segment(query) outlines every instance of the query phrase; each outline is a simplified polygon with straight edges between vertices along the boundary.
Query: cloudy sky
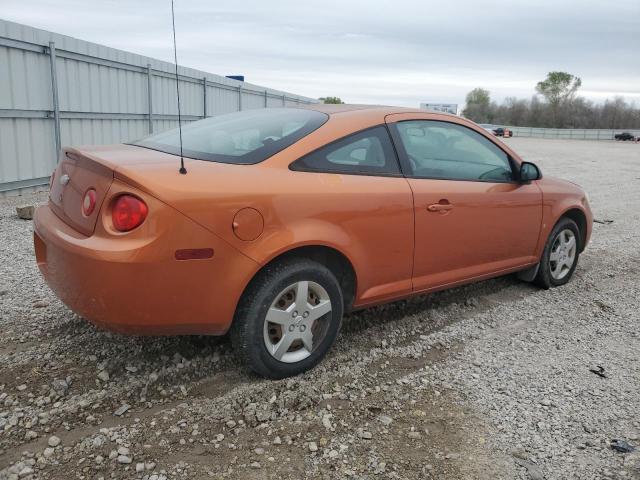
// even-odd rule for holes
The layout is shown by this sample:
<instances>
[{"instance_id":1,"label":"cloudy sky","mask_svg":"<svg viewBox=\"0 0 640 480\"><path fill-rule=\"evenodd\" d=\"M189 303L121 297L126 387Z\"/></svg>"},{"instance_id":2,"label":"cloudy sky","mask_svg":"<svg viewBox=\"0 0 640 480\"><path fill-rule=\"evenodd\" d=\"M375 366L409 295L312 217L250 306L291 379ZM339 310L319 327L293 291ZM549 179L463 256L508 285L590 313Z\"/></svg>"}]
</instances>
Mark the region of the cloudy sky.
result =
<instances>
[{"instance_id":1,"label":"cloudy sky","mask_svg":"<svg viewBox=\"0 0 640 480\"><path fill-rule=\"evenodd\" d=\"M420 102L447 102L463 104L466 93L476 86L487 88L498 101L507 96L529 97L548 71L564 70L583 78L582 95L597 101L620 94L640 106L640 0L617 0L613 3L599 0L396 0L392 1L264 0L221 1L205 0L175 0L179 60L182 65L224 75L243 73L250 82L313 97L338 96L350 103L377 103L417 107ZM170 0L0 0L0 17L136 53L172 61Z\"/></svg>"}]
</instances>

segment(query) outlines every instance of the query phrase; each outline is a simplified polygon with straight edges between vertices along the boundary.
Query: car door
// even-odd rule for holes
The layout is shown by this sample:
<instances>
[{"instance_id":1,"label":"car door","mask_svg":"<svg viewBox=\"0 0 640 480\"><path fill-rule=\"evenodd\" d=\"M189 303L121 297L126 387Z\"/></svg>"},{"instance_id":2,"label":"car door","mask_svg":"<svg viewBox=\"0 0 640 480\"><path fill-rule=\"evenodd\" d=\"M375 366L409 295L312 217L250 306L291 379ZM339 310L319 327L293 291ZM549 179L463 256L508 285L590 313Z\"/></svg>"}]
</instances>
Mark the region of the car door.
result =
<instances>
[{"instance_id":1,"label":"car door","mask_svg":"<svg viewBox=\"0 0 640 480\"><path fill-rule=\"evenodd\" d=\"M498 144L479 131L447 117L424 115L420 119L411 114L397 114L386 117L406 176L414 194L415 234L413 285L414 291L423 291L503 272L536 262L535 251L541 226L542 214L542 193L535 181L525 185L515 180L517 164Z\"/></svg>"}]
</instances>

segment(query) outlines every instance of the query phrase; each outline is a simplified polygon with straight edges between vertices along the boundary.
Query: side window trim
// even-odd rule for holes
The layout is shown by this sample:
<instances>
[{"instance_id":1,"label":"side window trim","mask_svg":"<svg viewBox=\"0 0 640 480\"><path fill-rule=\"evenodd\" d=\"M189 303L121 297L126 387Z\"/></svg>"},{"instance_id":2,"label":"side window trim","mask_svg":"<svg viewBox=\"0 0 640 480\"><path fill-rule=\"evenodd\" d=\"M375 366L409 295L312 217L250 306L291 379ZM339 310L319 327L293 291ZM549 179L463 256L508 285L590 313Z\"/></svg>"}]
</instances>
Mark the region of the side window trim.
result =
<instances>
[{"instance_id":1,"label":"side window trim","mask_svg":"<svg viewBox=\"0 0 640 480\"><path fill-rule=\"evenodd\" d=\"M317 173L325 173L347 175L356 175L382 177L390 177L401 178L405 176L402 167L397 150L390 131L386 123L382 123L359 130L339 138L314 150L295 160L289 164L289 170L295 171ZM377 129L381 127L387 132L383 139L388 143L389 148L393 153L392 158L396 171L394 172L383 172L350 170L345 170L325 168L321 169L310 168L302 164L302 160L319 152L325 149L329 149L333 146L350 138L364 133L370 130Z\"/></svg>"},{"instance_id":2,"label":"side window trim","mask_svg":"<svg viewBox=\"0 0 640 480\"><path fill-rule=\"evenodd\" d=\"M409 161L407 152L401 139L397 124L402 122L419 121L429 122L435 120L423 119L418 118L416 119L405 119L386 123L398 157L402 174L407 178L450 181L469 182L492 183L519 183L517 179L517 165L509 153L503 149L500 145L488 138L483 136L486 140L490 142L502 152L506 155L510 166L513 178L511 180L481 179L472 179L450 178L414 175ZM463 127L477 134L482 136L482 134L460 123L441 120L436 121Z\"/></svg>"}]
</instances>

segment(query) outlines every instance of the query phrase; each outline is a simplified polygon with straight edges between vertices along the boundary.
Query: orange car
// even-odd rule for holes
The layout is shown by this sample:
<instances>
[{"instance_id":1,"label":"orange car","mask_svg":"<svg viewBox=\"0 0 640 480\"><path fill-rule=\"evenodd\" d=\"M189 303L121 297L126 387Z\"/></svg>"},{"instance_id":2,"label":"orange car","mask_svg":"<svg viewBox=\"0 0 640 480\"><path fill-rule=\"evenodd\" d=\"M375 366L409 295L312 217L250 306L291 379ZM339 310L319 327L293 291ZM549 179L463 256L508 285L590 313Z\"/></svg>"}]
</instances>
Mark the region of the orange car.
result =
<instances>
[{"instance_id":1,"label":"orange car","mask_svg":"<svg viewBox=\"0 0 640 480\"><path fill-rule=\"evenodd\" d=\"M214 117L185 125L182 130L186 174L179 173L179 130L170 130L127 145L66 148L52 178L49 204L36 209L34 238L38 266L52 290L74 311L99 326L118 332L142 334L231 334L232 341L252 370L274 379L296 374L316 365L335 342L344 312L514 272L547 288L568 282L591 235L592 216L585 191L574 184L546 176L476 124L456 116L401 108L319 105L302 108L258 109Z\"/></svg>"}]
</instances>

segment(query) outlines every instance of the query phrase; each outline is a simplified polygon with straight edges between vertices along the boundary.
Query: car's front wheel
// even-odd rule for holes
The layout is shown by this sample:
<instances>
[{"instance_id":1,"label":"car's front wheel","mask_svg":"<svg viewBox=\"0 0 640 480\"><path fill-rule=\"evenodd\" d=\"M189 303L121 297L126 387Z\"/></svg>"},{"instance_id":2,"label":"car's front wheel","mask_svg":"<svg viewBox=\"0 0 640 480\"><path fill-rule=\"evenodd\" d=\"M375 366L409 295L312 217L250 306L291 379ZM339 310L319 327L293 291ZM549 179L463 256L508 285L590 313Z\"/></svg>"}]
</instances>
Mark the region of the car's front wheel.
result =
<instances>
[{"instance_id":1,"label":"car's front wheel","mask_svg":"<svg viewBox=\"0 0 640 480\"><path fill-rule=\"evenodd\" d=\"M554 227L548 239L544 249L535 282L544 288L548 288L566 284L570 279L574 272L578 262L580 250L580 232L575 222L568 218L562 218Z\"/></svg>"},{"instance_id":2,"label":"car's front wheel","mask_svg":"<svg viewBox=\"0 0 640 480\"><path fill-rule=\"evenodd\" d=\"M259 375L276 379L296 375L311 368L321 361L334 343L340 328L343 314L343 298L339 283L331 271L321 264L307 259L290 259L267 266L250 285L242 298L235 317L231 332L232 343L246 364Z\"/></svg>"}]
</instances>

